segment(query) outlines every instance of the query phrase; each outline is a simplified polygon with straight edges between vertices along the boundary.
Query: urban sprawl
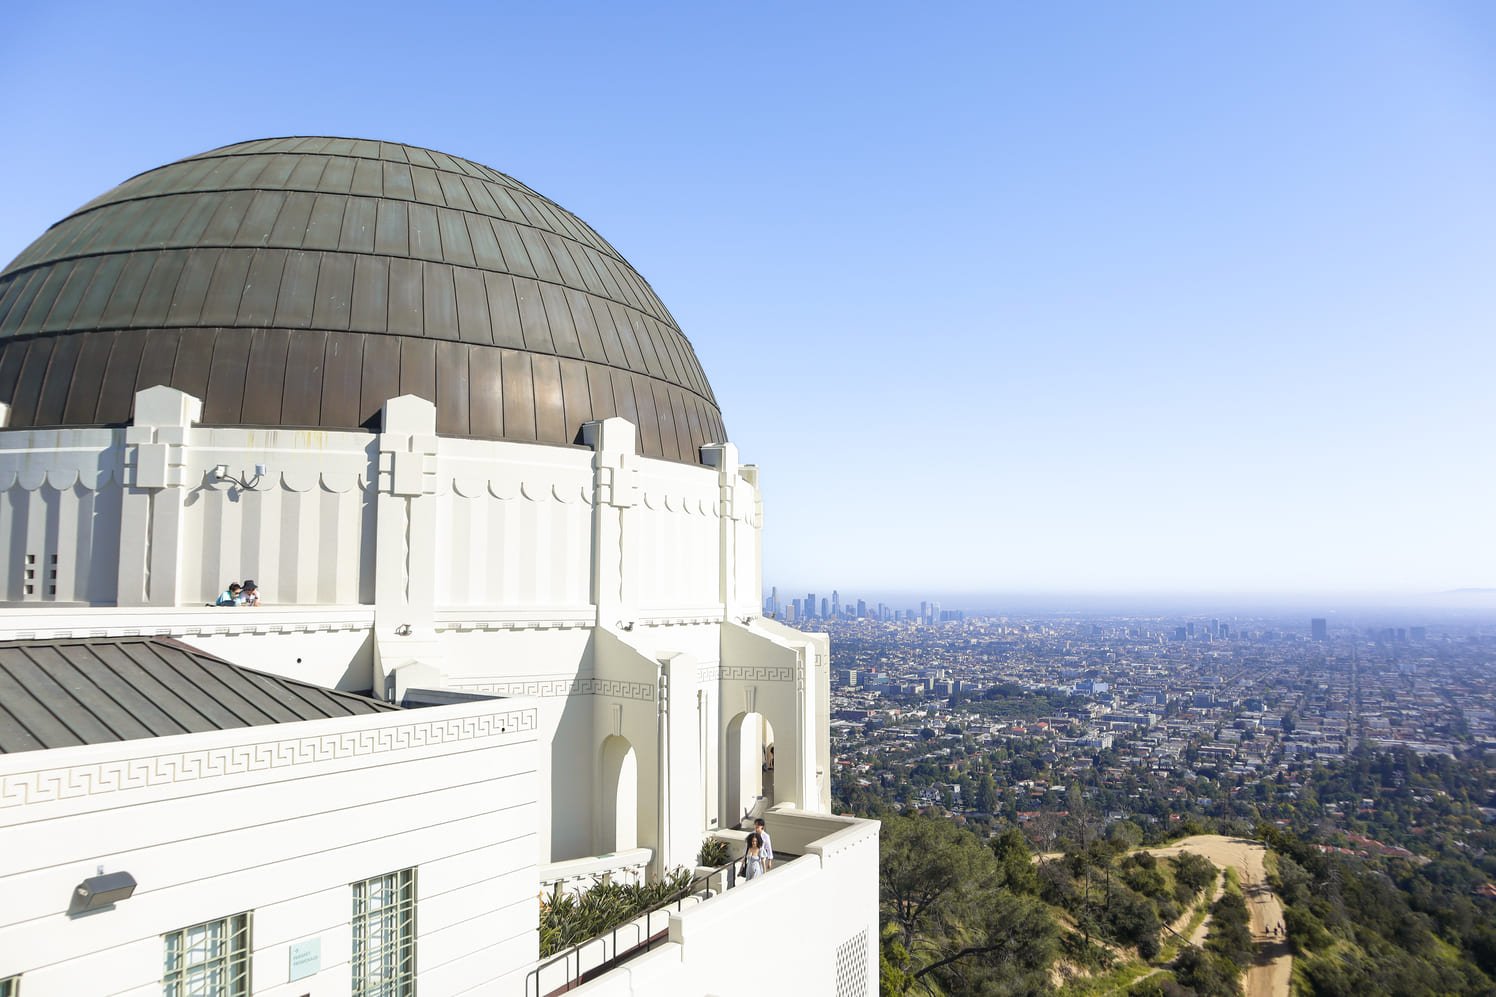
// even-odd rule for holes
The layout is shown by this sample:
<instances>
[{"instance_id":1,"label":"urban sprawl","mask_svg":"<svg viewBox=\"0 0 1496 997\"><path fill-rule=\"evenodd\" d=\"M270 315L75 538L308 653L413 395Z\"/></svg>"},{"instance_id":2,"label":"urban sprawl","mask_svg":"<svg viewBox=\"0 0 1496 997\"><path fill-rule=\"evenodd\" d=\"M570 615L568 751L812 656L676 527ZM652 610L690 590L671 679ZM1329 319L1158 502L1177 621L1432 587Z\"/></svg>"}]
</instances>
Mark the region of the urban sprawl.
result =
<instances>
[{"instance_id":1,"label":"urban sprawl","mask_svg":"<svg viewBox=\"0 0 1496 997\"><path fill-rule=\"evenodd\" d=\"M1250 618L1010 617L970 616L929 602L908 611L810 596L781 604L775 592L765 608L794 625L832 632L832 728L836 794L846 806L934 809L958 820L1030 822L1084 802L1102 817L1157 824L1196 815L1250 818L1260 803L1295 799L1313 767L1344 759L1358 747L1454 757L1459 751L1496 748L1496 692L1485 673L1496 650L1496 635L1475 625L1332 625L1323 617L1289 622ZM1315 801L1331 819L1343 807L1373 807L1372 800Z\"/></svg>"}]
</instances>

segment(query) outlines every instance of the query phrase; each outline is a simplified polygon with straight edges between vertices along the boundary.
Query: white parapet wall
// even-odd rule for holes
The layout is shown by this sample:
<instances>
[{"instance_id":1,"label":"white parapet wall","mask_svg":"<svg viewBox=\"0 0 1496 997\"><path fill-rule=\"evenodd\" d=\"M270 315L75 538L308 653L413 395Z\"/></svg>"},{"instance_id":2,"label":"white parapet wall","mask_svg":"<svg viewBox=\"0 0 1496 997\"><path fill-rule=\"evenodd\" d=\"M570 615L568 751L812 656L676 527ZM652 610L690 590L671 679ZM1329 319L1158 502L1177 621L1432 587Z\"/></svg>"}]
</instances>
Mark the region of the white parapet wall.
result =
<instances>
[{"instance_id":1,"label":"white parapet wall","mask_svg":"<svg viewBox=\"0 0 1496 997\"><path fill-rule=\"evenodd\" d=\"M765 820L778 851L790 851L782 842L804 842L802 855L761 877L671 916L668 940L573 991L587 997L667 997L710 994L720 997L761 997L765 994L811 994L829 997L872 997L878 993L878 822L775 809Z\"/></svg>"},{"instance_id":2,"label":"white parapet wall","mask_svg":"<svg viewBox=\"0 0 1496 997\"><path fill-rule=\"evenodd\" d=\"M0 755L0 976L20 976L25 997L75 997L98 994L160 995L164 933L251 911L252 993L266 997L347 994L350 987L352 883L407 869L415 869L417 974L421 993L492 993L505 975L536 957L536 709L532 700L505 700ZM74 888L99 872L128 872L139 885L113 909L71 918L67 913ZM301 978L291 980L292 947L302 954Z\"/></svg>"},{"instance_id":3,"label":"white parapet wall","mask_svg":"<svg viewBox=\"0 0 1496 997\"><path fill-rule=\"evenodd\" d=\"M410 395L388 400L379 433L201 426L201 403L176 389L155 385L136 394L136 422L124 428L0 430L0 602L42 608L68 604L181 607L210 603L229 581L254 578L266 605L374 605L395 623L429 631L436 610L591 611L592 621L608 625L641 617L694 618L707 608L718 619L758 614L760 508L756 468L739 465L731 443L703 448L707 466L641 457L634 425L618 417L587 425L592 448L439 437L432 403Z\"/></svg>"}]
</instances>

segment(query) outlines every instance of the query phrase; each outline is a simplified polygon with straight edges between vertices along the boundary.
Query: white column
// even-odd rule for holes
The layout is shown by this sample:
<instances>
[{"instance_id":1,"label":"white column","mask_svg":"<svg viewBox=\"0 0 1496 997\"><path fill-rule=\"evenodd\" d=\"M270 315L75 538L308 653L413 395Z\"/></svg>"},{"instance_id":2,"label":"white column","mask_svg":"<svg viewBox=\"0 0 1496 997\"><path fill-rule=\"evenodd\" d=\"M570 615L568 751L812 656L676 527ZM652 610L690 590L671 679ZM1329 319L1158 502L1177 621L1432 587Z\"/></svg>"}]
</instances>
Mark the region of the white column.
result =
<instances>
[{"instance_id":1,"label":"white column","mask_svg":"<svg viewBox=\"0 0 1496 997\"><path fill-rule=\"evenodd\" d=\"M718 563L719 585L718 597L723 605L723 619L731 618L733 605L737 602L736 529L735 514L738 474L738 449L729 442L701 447L703 462L717 470L719 479L719 559Z\"/></svg>"},{"instance_id":2,"label":"white column","mask_svg":"<svg viewBox=\"0 0 1496 997\"><path fill-rule=\"evenodd\" d=\"M202 401L177 389L159 385L136 393L134 423L125 430L124 474L120 514L120 553L118 569L117 604L121 606L176 606L183 600L182 531L186 493L185 468L191 427L201 419Z\"/></svg>"},{"instance_id":3,"label":"white column","mask_svg":"<svg viewBox=\"0 0 1496 997\"><path fill-rule=\"evenodd\" d=\"M701 774L708 761L692 748L697 742L698 715L695 710L698 658L686 652L660 656L659 692L664 740L662 744L662 834L658 853L662 858L660 869L662 873L678 865L693 866L700 843L702 801Z\"/></svg>"},{"instance_id":4,"label":"white column","mask_svg":"<svg viewBox=\"0 0 1496 997\"><path fill-rule=\"evenodd\" d=\"M583 424L583 440L595 450L592 466L594 475L591 586L591 598L596 608L598 626L616 628L632 622L635 599L633 578L636 574L629 548L633 532L630 528L639 497L636 428L625 419L615 417Z\"/></svg>"},{"instance_id":5,"label":"white column","mask_svg":"<svg viewBox=\"0 0 1496 997\"><path fill-rule=\"evenodd\" d=\"M753 564L749 575L753 591L739 594L745 601L751 601L753 608L749 615L757 616L761 614L764 601L764 591L762 567L763 507L761 490L759 486L760 476L758 465L742 465L741 476L744 482L752 490L752 513L748 526L753 530Z\"/></svg>"},{"instance_id":6,"label":"white column","mask_svg":"<svg viewBox=\"0 0 1496 997\"><path fill-rule=\"evenodd\" d=\"M409 685L441 686L441 650L436 640L434 621L434 594L436 587L436 416L434 404L413 394L390 399L384 404L378 452L375 546L375 606L376 660L375 689L396 700ZM388 679L398 671L399 677L391 689Z\"/></svg>"}]
</instances>

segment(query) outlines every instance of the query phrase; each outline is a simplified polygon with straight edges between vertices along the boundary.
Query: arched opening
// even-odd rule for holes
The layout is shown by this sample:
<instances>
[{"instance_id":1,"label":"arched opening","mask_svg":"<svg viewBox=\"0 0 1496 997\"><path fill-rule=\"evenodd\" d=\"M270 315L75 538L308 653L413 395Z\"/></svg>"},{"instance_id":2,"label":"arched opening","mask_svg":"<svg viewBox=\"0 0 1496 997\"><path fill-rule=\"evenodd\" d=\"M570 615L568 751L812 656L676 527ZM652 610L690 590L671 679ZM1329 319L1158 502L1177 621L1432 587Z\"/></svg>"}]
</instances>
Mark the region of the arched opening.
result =
<instances>
[{"instance_id":1,"label":"arched opening","mask_svg":"<svg viewBox=\"0 0 1496 997\"><path fill-rule=\"evenodd\" d=\"M637 822L638 788L637 755L627 739L617 735L606 737L601 749L601 776L600 839L597 844L597 854L603 854L637 848Z\"/></svg>"},{"instance_id":2,"label":"arched opening","mask_svg":"<svg viewBox=\"0 0 1496 997\"><path fill-rule=\"evenodd\" d=\"M724 825L735 828L762 797L765 806L773 804L773 728L762 714L751 712L736 715L727 726L725 765L725 800Z\"/></svg>"}]
</instances>

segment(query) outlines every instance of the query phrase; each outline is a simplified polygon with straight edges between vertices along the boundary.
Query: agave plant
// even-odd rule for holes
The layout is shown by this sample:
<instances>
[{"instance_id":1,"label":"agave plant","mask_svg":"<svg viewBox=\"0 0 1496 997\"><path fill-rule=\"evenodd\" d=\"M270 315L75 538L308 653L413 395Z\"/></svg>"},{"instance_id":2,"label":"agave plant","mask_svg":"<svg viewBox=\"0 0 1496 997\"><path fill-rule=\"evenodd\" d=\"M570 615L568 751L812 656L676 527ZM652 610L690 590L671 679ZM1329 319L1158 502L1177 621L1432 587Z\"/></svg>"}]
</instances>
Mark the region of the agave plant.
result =
<instances>
[{"instance_id":1,"label":"agave plant","mask_svg":"<svg viewBox=\"0 0 1496 997\"><path fill-rule=\"evenodd\" d=\"M563 893L541 897L539 927L541 957L547 957L567 948L600 936L644 914L661 908L683 896L690 890L692 882L689 871L678 867L656 883L640 884L599 883L578 895Z\"/></svg>"},{"instance_id":2,"label":"agave plant","mask_svg":"<svg viewBox=\"0 0 1496 997\"><path fill-rule=\"evenodd\" d=\"M697 857L697 864L700 866L716 868L725 865L729 860L729 849L726 841L713 837L708 837L703 842Z\"/></svg>"}]
</instances>

